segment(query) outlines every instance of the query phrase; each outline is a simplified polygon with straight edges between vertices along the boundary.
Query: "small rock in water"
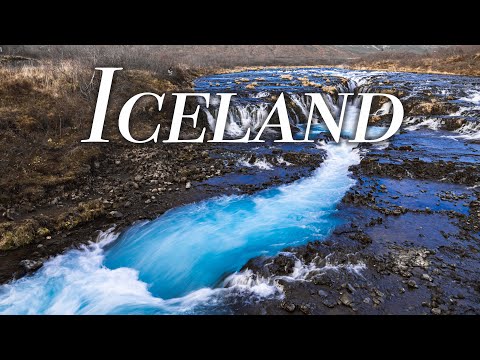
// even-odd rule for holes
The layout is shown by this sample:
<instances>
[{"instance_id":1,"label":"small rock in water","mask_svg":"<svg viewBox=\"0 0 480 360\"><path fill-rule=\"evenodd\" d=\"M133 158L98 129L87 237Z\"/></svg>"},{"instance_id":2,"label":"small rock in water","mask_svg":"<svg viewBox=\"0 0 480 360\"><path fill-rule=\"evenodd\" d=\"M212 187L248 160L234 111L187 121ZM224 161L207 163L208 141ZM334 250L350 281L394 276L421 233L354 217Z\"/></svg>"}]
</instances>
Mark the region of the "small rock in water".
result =
<instances>
[{"instance_id":1,"label":"small rock in water","mask_svg":"<svg viewBox=\"0 0 480 360\"><path fill-rule=\"evenodd\" d=\"M346 306L350 306L353 301L352 297L348 292L344 292L340 298L340 302Z\"/></svg>"},{"instance_id":2,"label":"small rock in water","mask_svg":"<svg viewBox=\"0 0 480 360\"><path fill-rule=\"evenodd\" d=\"M418 287L416 283L413 279L409 280L408 279L407 285L411 288L418 288Z\"/></svg>"},{"instance_id":3,"label":"small rock in water","mask_svg":"<svg viewBox=\"0 0 480 360\"><path fill-rule=\"evenodd\" d=\"M190 189L191 187L191 183L189 182L187 182L185 187L186 189Z\"/></svg>"},{"instance_id":4,"label":"small rock in water","mask_svg":"<svg viewBox=\"0 0 480 360\"><path fill-rule=\"evenodd\" d=\"M295 311L296 307L297 306L293 303L288 301L285 301L281 303L280 307L288 312L292 312Z\"/></svg>"},{"instance_id":5,"label":"small rock in water","mask_svg":"<svg viewBox=\"0 0 480 360\"><path fill-rule=\"evenodd\" d=\"M319 290L318 293L319 296L323 297L327 297L328 295L328 293L327 292L323 290Z\"/></svg>"},{"instance_id":6,"label":"small rock in water","mask_svg":"<svg viewBox=\"0 0 480 360\"><path fill-rule=\"evenodd\" d=\"M311 305L309 304L303 304L299 306L299 310L303 313L307 315L311 314Z\"/></svg>"},{"instance_id":7,"label":"small rock in water","mask_svg":"<svg viewBox=\"0 0 480 360\"><path fill-rule=\"evenodd\" d=\"M347 289L352 293L354 293L356 291L354 287L349 283L347 285Z\"/></svg>"},{"instance_id":8,"label":"small rock in water","mask_svg":"<svg viewBox=\"0 0 480 360\"><path fill-rule=\"evenodd\" d=\"M424 273L423 275L422 273L422 279L430 282L433 280L428 274Z\"/></svg>"},{"instance_id":9,"label":"small rock in water","mask_svg":"<svg viewBox=\"0 0 480 360\"><path fill-rule=\"evenodd\" d=\"M432 314L436 315L440 315L441 313L441 309L439 308L432 308L431 310Z\"/></svg>"},{"instance_id":10,"label":"small rock in water","mask_svg":"<svg viewBox=\"0 0 480 360\"><path fill-rule=\"evenodd\" d=\"M33 271L39 269L43 264L43 262L38 260L27 260L29 259L20 261L20 265L25 268L25 270L29 271Z\"/></svg>"},{"instance_id":11,"label":"small rock in water","mask_svg":"<svg viewBox=\"0 0 480 360\"><path fill-rule=\"evenodd\" d=\"M336 307L334 306L338 303L332 299L326 298L328 299L323 300L323 302L322 302L326 307L331 308Z\"/></svg>"}]
</instances>

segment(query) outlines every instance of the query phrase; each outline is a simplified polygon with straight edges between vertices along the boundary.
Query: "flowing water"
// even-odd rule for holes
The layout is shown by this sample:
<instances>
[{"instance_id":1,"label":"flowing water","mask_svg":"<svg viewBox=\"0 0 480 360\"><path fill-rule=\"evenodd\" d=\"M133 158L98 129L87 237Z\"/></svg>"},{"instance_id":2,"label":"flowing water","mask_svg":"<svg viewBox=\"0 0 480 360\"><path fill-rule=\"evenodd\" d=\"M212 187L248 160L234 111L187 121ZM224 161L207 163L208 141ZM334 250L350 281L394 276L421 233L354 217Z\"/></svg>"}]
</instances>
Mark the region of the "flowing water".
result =
<instances>
[{"instance_id":1,"label":"flowing water","mask_svg":"<svg viewBox=\"0 0 480 360\"><path fill-rule=\"evenodd\" d=\"M277 254L287 247L324 239L338 224L337 205L354 181L349 175L349 167L360 162L360 152L353 144L342 142L338 144L318 142L317 146L327 152L326 159L312 175L288 185L271 188L253 195L224 196L172 209L155 220L134 225L119 235L111 231L101 234L97 242L52 258L36 273L0 287L0 313L11 314L167 314L188 313L205 314L229 312L231 303L240 297L244 301L255 301L262 297L282 296L282 291L275 278L265 279L256 277L249 269L240 271L247 261L256 256ZM227 131L230 136L240 136L248 127L255 131L267 116L276 92L285 91L294 106L289 110L293 125L298 131L296 137L303 138L305 114L309 106L309 99L300 93L324 91L323 86L334 86L342 92L368 91L369 84L385 84L387 80L418 94L427 88L430 92L449 90L441 96L455 94L461 107L459 113L467 118L477 116L480 85L474 78L356 71L336 69L277 69L211 76L197 80L196 87L198 92L237 92L239 96L230 111ZM417 119L409 119L410 131L424 134L417 139L426 139L422 144L428 145L441 119ZM351 136L359 104L357 99L349 104L342 135L347 138ZM452 136L463 139L479 137L477 123L468 122ZM291 279L304 279L314 266L297 261ZM339 113L338 98L325 91L324 97L333 114ZM318 117L310 135L313 140L326 132ZM216 117L215 100L212 107L203 109L212 128ZM370 136L377 136L386 129L371 127ZM273 164L258 164L259 171L269 171ZM348 270L361 271L363 264L357 264ZM375 145L375 151L383 151L387 144ZM463 90L467 81L471 82L468 91ZM444 142L458 140L443 138ZM390 111L386 105L381 111Z\"/></svg>"},{"instance_id":2,"label":"flowing water","mask_svg":"<svg viewBox=\"0 0 480 360\"><path fill-rule=\"evenodd\" d=\"M35 274L2 287L0 295L0 311L4 313L91 314L103 313L114 314L141 313L214 312L216 306L204 307L212 302L221 302L225 292L246 291L259 296L270 296L276 292L268 282L251 284L248 278L238 274L224 278L238 270L252 257L277 253L284 247L324 238L335 226L335 206L353 183L348 171L349 166L359 162L359 154L350 144L326 145L328 158L312 176L294 183L264 191L256 195L222 197L173 209L154 221L133 226L118 238L112 233L103 234L99 243L61 255L48 262Z\"/></svg>"}]
</instances>

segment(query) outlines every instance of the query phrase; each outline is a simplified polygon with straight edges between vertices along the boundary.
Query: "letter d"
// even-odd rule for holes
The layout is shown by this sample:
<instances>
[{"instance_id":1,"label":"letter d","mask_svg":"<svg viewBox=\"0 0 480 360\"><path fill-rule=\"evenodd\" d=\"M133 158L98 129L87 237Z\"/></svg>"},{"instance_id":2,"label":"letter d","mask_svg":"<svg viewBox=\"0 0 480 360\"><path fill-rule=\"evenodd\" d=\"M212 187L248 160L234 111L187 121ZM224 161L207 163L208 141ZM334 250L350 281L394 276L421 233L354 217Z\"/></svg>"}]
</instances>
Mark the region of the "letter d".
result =
<instances>
[{"instance_id":1,"label":"letter d","mask_svg":"<svg viewBox=\"0 0 480 360\"><path fill-rule=\"evenodd\" d=\"M348 141L351 142L380 142L387 139L396 133L401 126L404 114L403 106L399 99L393 95L389 94L373 93L363 93L358 95L363 96L357 128L355 139ZM392 120L389 128L383 136L377 139L365 139L372 100L374 96L386 96L392 103Z\"/></svg>"}]
</instances>

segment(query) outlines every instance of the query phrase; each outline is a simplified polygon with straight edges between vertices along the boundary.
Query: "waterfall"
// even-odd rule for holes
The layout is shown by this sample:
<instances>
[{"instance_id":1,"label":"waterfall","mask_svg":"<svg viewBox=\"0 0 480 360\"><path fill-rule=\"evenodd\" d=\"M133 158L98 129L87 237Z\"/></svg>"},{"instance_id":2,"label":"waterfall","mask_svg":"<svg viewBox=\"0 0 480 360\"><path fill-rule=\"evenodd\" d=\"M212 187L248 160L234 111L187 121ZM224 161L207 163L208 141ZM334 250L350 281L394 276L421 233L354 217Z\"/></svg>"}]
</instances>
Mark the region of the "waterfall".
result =
<instances>
[{"instance_id":1,"label":"waterfall","mask_svg":"<svg viewBox=\"0 0 480 360\"><path fill-rule=\"evenodd\" d=\"M243 136L249 128L254 133L260 129L273 107L274 99L262 99L262 102L243 102L239 101L231 103L228 113L225 132L227 136L234 138ZM289 115L292 125L305 124L309 116L311 104L311 97L304 94L294 93L286 93L286 102L290 100L297 106L289 109ZM324 100L334 117L338 117L340 113L341 107L335 99L329 93L323 93ZM218 116L218 106L211 106L208 108L204 107L202 108L207 118L211 130L215 130L216 120ZM318 114L314 111L312 124L318 124L322 121ZM254 94L252 98L259 99ZM347 88L341 91L349 91Z\"/></svg>"}]
</instances>

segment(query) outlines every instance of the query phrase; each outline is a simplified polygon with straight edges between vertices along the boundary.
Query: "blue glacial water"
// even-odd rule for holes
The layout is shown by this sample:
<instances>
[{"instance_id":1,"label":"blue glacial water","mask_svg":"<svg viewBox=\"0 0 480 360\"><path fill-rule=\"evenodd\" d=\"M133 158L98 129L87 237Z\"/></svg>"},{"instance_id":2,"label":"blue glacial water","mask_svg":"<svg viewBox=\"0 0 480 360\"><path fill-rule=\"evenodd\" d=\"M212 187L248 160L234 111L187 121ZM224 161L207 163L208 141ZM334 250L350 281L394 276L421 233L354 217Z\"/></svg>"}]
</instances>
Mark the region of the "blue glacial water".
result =
<instances>
[{"instance_id":1,"label":"blue glacial water","mask_svg":"<svg viewBox=\"0 0 480 360\"><path fill-rule=\"evenodd\" d=\"M334 228L338 221L335 217L336 205L355 181L349 177L348 167L360 162L360 154L351 144L333 144L325 145L328 157L312 176L290 184L267 190L254 195L221 197L173 209L154 221L133 226L117 238L113 233L104 234L101 241L79 250L72 250L49 261L33 275L0 287L0 312L9 314L131 314L200 313L216 313L224 297L235 292L254 293L258 296L268 296L274 293L269 284L252 284L248 280L242 281L242 274L234 274L252 257L277 253L287 246L296 245L323 238Z\"/></svg>"}]
</instances>

